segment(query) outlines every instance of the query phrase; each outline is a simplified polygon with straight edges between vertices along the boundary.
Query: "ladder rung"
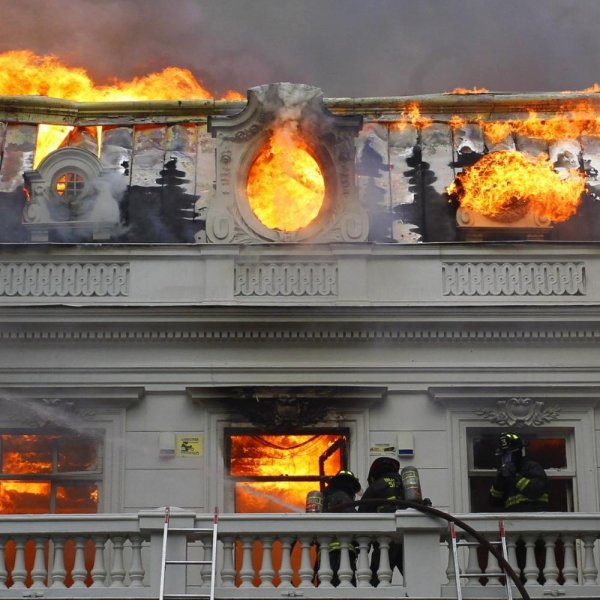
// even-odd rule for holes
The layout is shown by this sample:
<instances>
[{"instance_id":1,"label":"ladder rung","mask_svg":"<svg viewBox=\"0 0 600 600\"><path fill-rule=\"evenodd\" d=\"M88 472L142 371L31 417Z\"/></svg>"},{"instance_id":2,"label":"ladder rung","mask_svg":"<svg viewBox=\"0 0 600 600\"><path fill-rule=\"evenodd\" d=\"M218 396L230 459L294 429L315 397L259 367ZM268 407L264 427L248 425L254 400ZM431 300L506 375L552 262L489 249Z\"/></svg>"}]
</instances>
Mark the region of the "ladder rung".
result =
<instances>
[{"instance_id":1,"label":"ladder rung","mask_svg":"<svg viewBox=\"0 0 600 600\"><path fill-rule=\"evenodd\" d=\"M186 564L207 565L212 564L212 561L206 560L165 560L165 564Z\"/></svg>"},{"instance_id":2,"label":"ladder rung","mask_svg":"<svg viewBox=\"0 0 600 600\"><path fill-rule=\"evenodd\" d=\"M457 547L474 546L483 546L480 542L458 541L456 543ZM491 541L487 543L492 546L496 545L500 545L502 543L499 541Z\"/></svg>"},{"instance_id":3,"label":"ladder rung","mask_svg":"<svg viewBox=\"0 0 600 600\"><path fill-rule=\"evenodd\" d=\"M211 533L213 532L213 528L168 528L167 532L184 532L205 533Z\"/></svg>"},{"instance_id":4,"label":"ladder rung","mask_svg":"<svg viewBox=\"0 0 600 600\"><path fill-rule=\"evenodd\" d=\"M163 594L163 598L196 598L201 599L210 598L210 594L188 594L184 593L178 594L172 593L174 594Z\"/></svg>"}]
</instances>

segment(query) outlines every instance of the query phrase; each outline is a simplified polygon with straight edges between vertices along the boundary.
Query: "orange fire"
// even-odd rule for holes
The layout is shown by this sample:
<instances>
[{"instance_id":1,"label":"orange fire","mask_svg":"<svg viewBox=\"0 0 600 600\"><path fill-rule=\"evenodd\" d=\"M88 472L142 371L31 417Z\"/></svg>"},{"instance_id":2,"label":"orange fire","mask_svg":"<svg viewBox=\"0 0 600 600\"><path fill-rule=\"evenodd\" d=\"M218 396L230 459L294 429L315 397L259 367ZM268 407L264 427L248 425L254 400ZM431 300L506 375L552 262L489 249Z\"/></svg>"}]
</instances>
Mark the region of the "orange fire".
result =
<instances>
[{"instance_id":1,"label":"orange fire","mask_svg":"<svg viewBox=\"0 0 600 600\"><path fill-rule=\"evenodd\" d=\"M561 222L575 214L585 187L585 178L583 174L575 170L567 172L566 176L561 176L554 170L551 162L547 156L532 157L516 151L499 151L486 154L474 165L466 168L457 176L457 180L447 189L448 193L458 195L461 207L472 209L487 217L503 221L514 221L521 217L529 210L554 222Z\"/></svg>"},{"instance_id":2,"label":"orange fire","mask_svg":"<svg viewBox=\"0 0 600 600\"><path fill-rule=\"evenodd\" d=\"M287 512L304 510L307 492L319 488L319 481L285 481L287 477L319 476L318 460L340 437L340 435L231 435L231 476L243 478L265 477L280 479L275 481L236 481L236 512ZM334 475L341 467L340 452L335 452L325 463L325 475Z\"/></svg>"},{"instance_id":3,"label":"orange fire","mask_svg":"<svg viewBox=\"0 0 600 600\"><path fill-rule=\"evenodd\" d=\"M84 68L70 67L61 62L56 56L39 56L28 50L17 50L0 53L0 95L20 96L37 95L80 101L181 100L196 99L200 100L214 98L213 94L203 87L189 70L176 67L168 67L159 72L125 81L115 79L110 85L99 85L94 82ZM38 143L36 151L36 165L50 151L59 147L61 143L72 128L67 126L41 125L38 132ZM222 98L229 100L240 100L244 97L235 91L228 91Z\"/></svg>"},{"instance_id":4,"label":"orange fire","mask_svg":"<svg viewBox=\"0 0 600 600\"><path fill-rule=\"evenodd\" d=\"M415 127L426 127L432 124L433 120L430 118L422 115L419 105L416 103L410 103L400 114L400 119L391 124L394 129L403 129L409 125L409 124Z\"/></svg>"},{"instance_id":5,"label":"orange fire","mask_svg":"<svg viewBox=\"0 0 600 600\"><path fill-rule=\"evenodd\" d=\"M472 94L478 94L489 93L488 89L482 87L478 87L474 86L474 87L470 89L459 87L455 88L450 92L446 92L449 94L465 95Z\"/></svg>"},{"instance_id":6,"label":"orange fire","mask_svg":"<svg viewBox=\"0 0 600 600\"><path fill-rule=\"evenodd\" d=\"M323 175L310 147L298 131L297 123L290 121L274 129L268 141L263 147L250 168L247 183L247 194L251 209L262 224L271 229L277 229L288 232L295 231L310 224L320 211L325 198L325 185Z\"/></svg>"}]
</instances>

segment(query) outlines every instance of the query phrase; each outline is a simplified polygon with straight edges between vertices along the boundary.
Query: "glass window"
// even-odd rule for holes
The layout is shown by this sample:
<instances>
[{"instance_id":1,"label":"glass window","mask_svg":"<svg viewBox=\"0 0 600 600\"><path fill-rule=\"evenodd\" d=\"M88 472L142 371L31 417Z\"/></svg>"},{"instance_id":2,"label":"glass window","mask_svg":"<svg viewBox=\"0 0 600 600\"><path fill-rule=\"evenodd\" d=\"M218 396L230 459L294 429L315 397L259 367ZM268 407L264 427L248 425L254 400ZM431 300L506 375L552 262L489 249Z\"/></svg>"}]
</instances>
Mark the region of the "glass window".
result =
<instances>
[{"instance_id":1,"label":"glass window","mask_svg":"<svg viewBox=\"0 0 600 600\"><path fill-rule=\"evenodd\" d=\"M562 431L539 430L534 432L526 431L517 432L526 444L526 453L528 457L540 463L545 470L549 480L548 489L550 501L548 511L574 511L573 495L575 472L574 456L571 447L571 433ZM468 433L469 451L469 483L471 512L497 512L499 508L490 506L488 495L489 489L496 473L496 459L495 452L498 434L507 429L485 430L469 429Z\"/></svg>"},{"instance_id":2,"label":"glass window","mask_svg":"<svg viewBox=\"0 0 600 600\"><path fill-rule=\"evenodd\" d=\"M47 513L96 513L99 495L98 482L101 476L100 440L95 434L57 433L28 433L9 433L0 435L0 513L6 514Z\"/></svg>"}]
</instances>

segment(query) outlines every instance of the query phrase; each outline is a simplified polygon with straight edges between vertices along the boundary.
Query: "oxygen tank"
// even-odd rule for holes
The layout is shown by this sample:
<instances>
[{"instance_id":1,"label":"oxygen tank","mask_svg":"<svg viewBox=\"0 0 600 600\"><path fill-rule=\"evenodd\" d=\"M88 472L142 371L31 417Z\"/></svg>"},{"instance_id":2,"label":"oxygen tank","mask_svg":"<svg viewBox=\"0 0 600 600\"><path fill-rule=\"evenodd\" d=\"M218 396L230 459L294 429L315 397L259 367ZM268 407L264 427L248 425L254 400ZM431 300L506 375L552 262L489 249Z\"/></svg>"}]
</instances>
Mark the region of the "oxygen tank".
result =
<instances>
[{"instance_id":1,"label":"oxygen tank","mask_svg":"<svg viewBox=\"0 0 600 600\"><path fill-rule=\"evenodd\" d=\"M306 506L305 513L317 513L323 512L323 496L322 492L318 491L309 491L306 498Z\"/></svg>"},{"instance_id":2,"label":"oxygen tank","mask_svg":"<svg viewBox=\"0 0 600 600\"><path fill-rule=\"evenodd\" d=\"M409 502L422 502L422 493L419 475L417 468L410 466L405 466L400 473L401 477L404 494L404 499Z\"/></svg>"}]
</instances>

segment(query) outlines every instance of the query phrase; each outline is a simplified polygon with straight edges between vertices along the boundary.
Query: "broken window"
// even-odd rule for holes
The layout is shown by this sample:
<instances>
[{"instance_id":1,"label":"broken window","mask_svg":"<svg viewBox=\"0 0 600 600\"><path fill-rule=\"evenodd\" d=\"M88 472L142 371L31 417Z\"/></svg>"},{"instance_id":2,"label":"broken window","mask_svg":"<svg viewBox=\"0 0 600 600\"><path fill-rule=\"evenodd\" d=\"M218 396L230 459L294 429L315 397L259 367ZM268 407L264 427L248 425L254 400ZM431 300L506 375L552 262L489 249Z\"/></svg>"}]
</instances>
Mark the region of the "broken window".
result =
<instances>
[{"instance_id":1,"label":"broken window","mask_svg":"<svg viewBox=\"0 0 600 600\"><path fill-rule=\"evenodd\" d=\"M313 431L300 434L262 433L255 430L226 430L228 472L234 483L235 512L249 513L268 512L304 512L307 492L320 489L326 478L336 474L339 469L347 467L347 452L348 432L342 429Z\"/></svg>"}]
</instances>

